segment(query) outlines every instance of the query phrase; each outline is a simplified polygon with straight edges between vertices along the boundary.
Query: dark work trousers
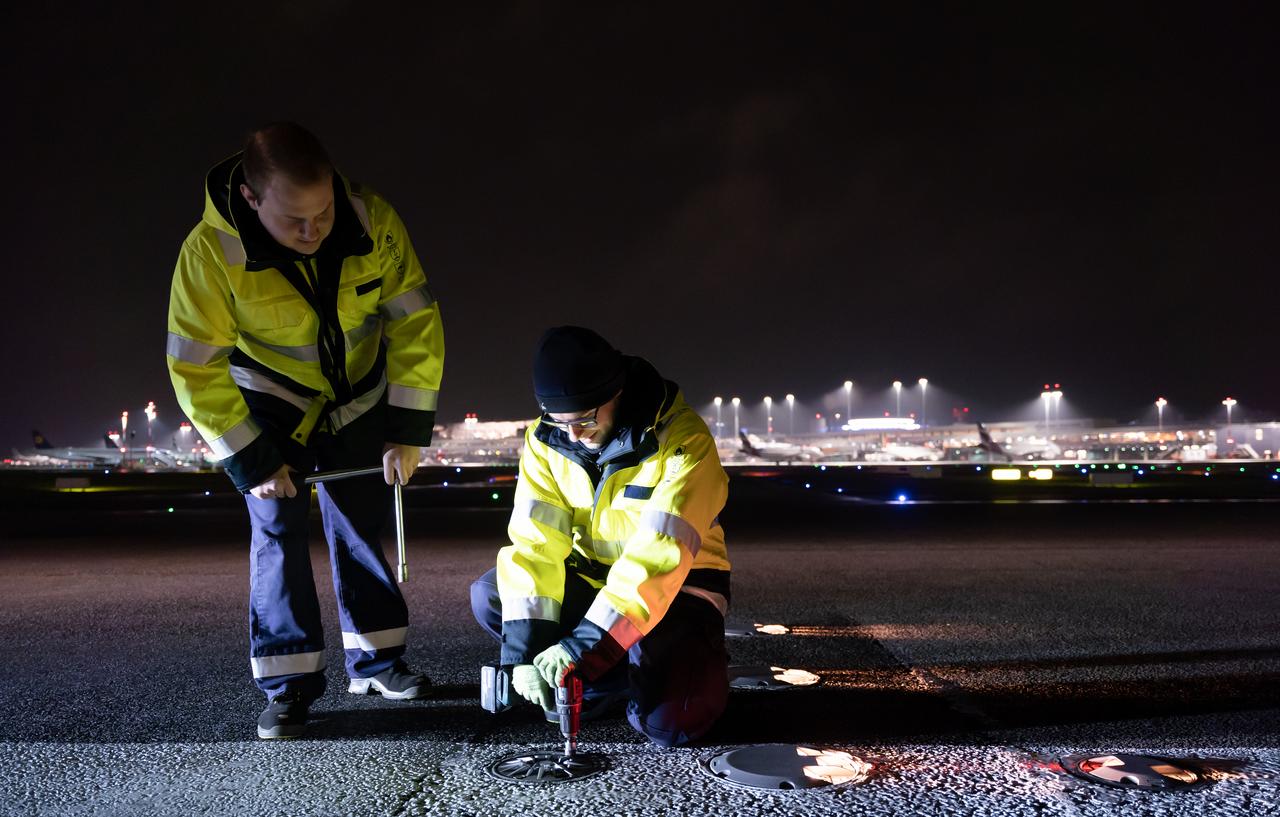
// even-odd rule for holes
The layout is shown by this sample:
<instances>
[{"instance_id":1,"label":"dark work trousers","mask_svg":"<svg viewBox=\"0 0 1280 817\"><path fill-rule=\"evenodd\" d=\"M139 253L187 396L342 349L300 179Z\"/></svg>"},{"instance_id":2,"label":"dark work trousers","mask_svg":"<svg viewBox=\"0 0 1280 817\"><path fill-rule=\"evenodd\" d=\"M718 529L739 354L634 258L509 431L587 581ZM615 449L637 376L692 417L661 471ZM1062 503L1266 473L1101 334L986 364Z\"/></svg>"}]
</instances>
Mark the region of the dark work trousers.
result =
<instances>
[{"instance_id":1,"label":"dark work trousers","mask_svg":"<svg viewBox=\"0 0 1280 817\"><path fill-rule=\"evenodd\" d=\"M728 693L727 668L728 658L724 643L724 617L711 603L686 593L679 593L658 625L628 651L625 682L630 686L626 715L632 727L664 748L686 744L704 735L725 710ZM489 570L471 585L471 601L474 617L496 640L501 638L501 604L496 582L496 569ZM561 637L570 634L590 607L598 591L569 568L561 611ZM620 683L619 672L610 671L595 683L584 683L584 699L586 703Z\"/></svg>"},{"instance_id":2,"label":"dark work trousers","mask_svg":"<svg viewBox=\"0 0 1280 817\"><path fill-rule=\"evenodd\" d=\"M272 699L287 690L298 690L309 703L325 691L323 632L308 547L310 488L302 484L305 472L291 475L299 492L295 498L261 499L245 494L252 527L250 570L250 632L251 664L256 685ZM388 668L404 654L408 610L380 545L380 535L390 511L392 489L380 474L326 482L317 486L318 502L328 543L348 675L354 678L370 677ZM380 464L383 446L381 416L359 419L337 434L316 433L307 448L313 470L335 470ZM298 450L287 454L292 465L299 457Z\"/></svg>"}]
</instances>

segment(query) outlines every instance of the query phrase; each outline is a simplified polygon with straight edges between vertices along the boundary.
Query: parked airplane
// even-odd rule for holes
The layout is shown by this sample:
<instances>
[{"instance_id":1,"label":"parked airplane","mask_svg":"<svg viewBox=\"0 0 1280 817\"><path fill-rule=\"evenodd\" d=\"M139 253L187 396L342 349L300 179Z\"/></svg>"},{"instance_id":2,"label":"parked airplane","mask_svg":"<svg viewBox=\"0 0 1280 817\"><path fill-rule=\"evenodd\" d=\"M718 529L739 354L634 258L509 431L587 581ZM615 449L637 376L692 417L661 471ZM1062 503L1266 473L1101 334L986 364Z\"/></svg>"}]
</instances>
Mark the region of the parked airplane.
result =
<instances>
[{"instance_id":1,"label":"parked airplane","mask_svg":"<svg viewBox=\"0 0 1280 817\"><path fill-rule=\"evenodd\" d=\"M749 435L745 432L740 431L741 451L749 456L775 462L796 461L794 460L811 461L823 458L822 450L814 446L804 446L774 441L765 441L753 434Z\"/></svg>"},{"instance_id":2,"label":"parked airplane","mask_svg":"<svg viewBox=\"0 0 1280 817\"><path fill-rule=\"evenodd\" d=\"M62 464L83 463L97 465L121 465L124 455L120 448L107 436L103 435L104 447L55 447L39 430L32 430L34 450L25 452L14 449L14 458L35 462Z\"/></svg>"},{"instance_id":3,"label":"parked airplane","mask_svg":"<svg viewBox=\"0 0 1280 817\"><path fill-rule=\"evenodd\" d=\"M1015 460L1045 460L1062 458L1061 447L1045 438L1029 437L1021 442L1010 442L1002 445L994 441L982 423L977 423L981 443L976 446L963 450L961 456L966 459L974 460L987 459L999 459L1008 462Z\"/></svg>"},{"instance_id":4,"label":"parked airplane","mask_svg":"<svg viewBox=\"0 0 1280 817\"><path fill-rule=\"evenodd\" d=\"M899 443L890 443L883 446L878 450L867 452L864 456L865 460L871 462L914 461L938 461L943 457L941 452L928 446Z\"/></svg>"}]
</instances>

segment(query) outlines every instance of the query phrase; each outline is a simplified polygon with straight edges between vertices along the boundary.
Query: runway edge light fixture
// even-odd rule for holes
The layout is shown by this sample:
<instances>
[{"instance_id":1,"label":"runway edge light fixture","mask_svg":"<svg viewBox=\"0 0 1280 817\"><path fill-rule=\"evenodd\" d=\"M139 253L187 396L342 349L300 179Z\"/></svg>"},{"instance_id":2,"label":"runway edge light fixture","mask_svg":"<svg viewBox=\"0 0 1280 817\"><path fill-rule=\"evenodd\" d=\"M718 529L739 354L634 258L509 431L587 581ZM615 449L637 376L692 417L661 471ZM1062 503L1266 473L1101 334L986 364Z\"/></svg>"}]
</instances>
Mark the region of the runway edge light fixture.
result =
<instances>
[{"instance_id":1,"label":"runway edge light fixture","mask_svg":"<svg viewBox=\"0 0 1280 817\"><path fill-rule=\"evenodd\" d=\"M844 787L866 782L871 775L872 765L841 748L784 744L766 744L734 748L699 757L698 764L704 772L719 781L744 788L783 791L837 786Z\"/></svg>"}]
</instances>

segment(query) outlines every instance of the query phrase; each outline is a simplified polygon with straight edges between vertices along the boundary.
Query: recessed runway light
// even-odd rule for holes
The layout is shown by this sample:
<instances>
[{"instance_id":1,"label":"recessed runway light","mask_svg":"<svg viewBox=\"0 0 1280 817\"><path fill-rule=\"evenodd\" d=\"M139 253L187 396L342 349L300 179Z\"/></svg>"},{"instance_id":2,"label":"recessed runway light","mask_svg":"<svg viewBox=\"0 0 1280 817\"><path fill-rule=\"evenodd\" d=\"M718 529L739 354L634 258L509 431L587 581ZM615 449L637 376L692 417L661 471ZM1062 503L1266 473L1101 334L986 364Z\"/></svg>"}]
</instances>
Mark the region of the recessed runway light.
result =
<instances>
[{"instance_id":1,"label":"recessed runway light","mask_svg":"<svg viewBox=\"0 0 1280 817\"><path fill-rule=\"evenodd\" d=\"M1113 787L1158 790L1182 789L1204 782L1204 778L1197 772L1187 768L1178 761L1168 758L1131 754L1103 754L1099 755L1073 755L1062 757L1061 762L1064 769L1076 776L1089 781Z\"/></svg>"},{"instance_id":2,"label":"recessed runway light","mask_svg":"<svg viewBox=\"0 0 1280 817\"><path fill-rule=\"evenodd\" d=\"M579 781L596 775L608 768L608 761L604 756L591 754L578 754L571 757L552 751L524 752L497 758L487 765L486 771L490 776L502 781L530 785L560 784Z\"/></svg>"},{"instance_id":3,"label":"recessed runway light","mask_svg":"<svg viewBox=\"0 0 1280 817\"><path fill-rule=\"evenodd\" d=\"M720 781L748 788L774 790L792 790L854 785L865 782L873 769L866 761L840 749L781 744L767 744L731 749L699 758L699 766L705 772Z\"/></svg>"},{"instance_id":4,"label":"recessed runway light","mask_svg":"<svg viewBox=\"0 0 1280 817\"><path fill-rule=\"evenodd\" d=\"M728 671L730 687L740 689L763 690L774 691L816 685L821 681L820 676L802 669L792 669L775 666L730 666Z\"/></svg>"}]
</instances>

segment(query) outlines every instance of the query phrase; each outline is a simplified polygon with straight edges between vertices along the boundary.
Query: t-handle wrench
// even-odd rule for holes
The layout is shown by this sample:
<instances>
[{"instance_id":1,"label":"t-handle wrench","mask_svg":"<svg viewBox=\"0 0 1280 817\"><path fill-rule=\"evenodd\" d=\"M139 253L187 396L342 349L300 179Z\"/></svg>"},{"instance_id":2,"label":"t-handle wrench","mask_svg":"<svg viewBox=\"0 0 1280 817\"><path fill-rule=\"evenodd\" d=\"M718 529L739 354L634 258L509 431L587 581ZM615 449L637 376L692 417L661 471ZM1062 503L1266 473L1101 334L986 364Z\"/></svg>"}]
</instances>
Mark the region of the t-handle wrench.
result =
<instances>
[{"instance_id":1,"label":"t-handle wrench","mask_svg":"<svg viewBox=\"0 0 1280 817\"><path fill-rule=\"evenodd\" d=\"M399 584L408 582L408 568L404 532L402 486L397 480L394 484L394 504L398 562L397 571ZM385 473L382 465L376 466L313 473L304 479L304 484L309 485L334 480Z\"/></svg>"}]
</instances>

